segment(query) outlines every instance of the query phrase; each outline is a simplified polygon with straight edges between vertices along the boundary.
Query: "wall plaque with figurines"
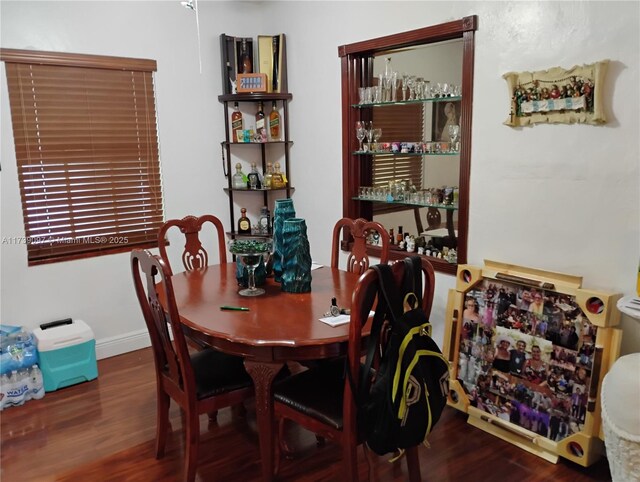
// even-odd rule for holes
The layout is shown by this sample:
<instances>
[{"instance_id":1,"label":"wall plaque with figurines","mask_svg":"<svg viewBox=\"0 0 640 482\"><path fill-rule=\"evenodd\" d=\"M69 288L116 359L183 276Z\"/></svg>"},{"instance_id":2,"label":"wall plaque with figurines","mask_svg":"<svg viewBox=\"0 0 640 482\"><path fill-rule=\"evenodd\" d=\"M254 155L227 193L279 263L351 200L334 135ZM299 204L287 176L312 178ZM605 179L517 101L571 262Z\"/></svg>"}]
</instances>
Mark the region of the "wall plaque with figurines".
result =
<instances>
[{"instance_id":1,"label":"wall plaque with figurines","mask_svg":"<svg viewBox=\"0 0 640 482\"><path fill-rule=\"evenodd\" d=\"M558 67L543 71L533 72L510 72L503 75L508 84L509 93L511 97L511 107L508 119L503 124L514 127L542 123L578 123L601 124L606 123L603 101L603 89L608 59L588 65L576 66L568 70Z\"/></svg>"},{"instance_id":2,"label":"wall plaque with figurines","mask_svg":"<svg viewBox=\"0 0 640 482\"><path fill-rule=\"evenodd\" d=\"M555 463L560 456L587 467L603 454L599 394L602 379L619 354L621 331L613 327L619 322L619 313L615 306L620 294L606 293L581 288L581 277L504 264L486 260L483 268L466 265L458 266L456 289L450 291L447 309L447 328L443 352L451 361L450 405L469 414L469 423Z\"/></svg>"}]
</instances>

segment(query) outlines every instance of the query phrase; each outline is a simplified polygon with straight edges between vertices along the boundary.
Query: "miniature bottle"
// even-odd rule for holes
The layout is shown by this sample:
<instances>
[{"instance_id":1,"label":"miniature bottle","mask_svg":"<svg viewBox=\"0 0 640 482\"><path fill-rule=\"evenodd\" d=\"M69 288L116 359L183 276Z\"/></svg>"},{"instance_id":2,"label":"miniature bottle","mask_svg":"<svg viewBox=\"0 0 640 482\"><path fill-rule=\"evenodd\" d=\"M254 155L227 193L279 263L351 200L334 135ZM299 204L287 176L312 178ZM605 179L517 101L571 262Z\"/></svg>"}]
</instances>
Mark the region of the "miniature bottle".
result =
<instances>
[{"instance_id":1,"label":"miniature bottle","mask_svg":"<svg viewBox=\"0 0 640 482\"><path fill-rule=\"evenodd\" d=\"M404 241L403 227L401 226L398 227L398 232L396 236L396 241L398 245L402 242Z\"/></svg>"},{"instance_id":2,"label":"miniature bottle","mask_svg":"<svg viewBox=\"0 0 640 482\"><path fill-rule=\"evenodd\" d=\"M241 52L240 56L242 73L253 73L252 66L252 60L249 54L248 50L247 41L246 39L242 39L241 48Z\"/></svg>"},{"instance_id":3,"label":"miniature bottle","mask_svg":"<svg viewBox=\"0 0 640 482\"><path fill-rule=\"evenodd\" d=\"M277 104L274 100L272 104L272 109L269 115L269 125L270 135L271 141L280 141L281 136L280 135L280 115L277 109Z\"/></svg>"},{"instance_id":4,"label":"miniature bottle","mask_svg":"<svg viewBox=\"0 0 640 482\"><path fill-rule=\"evenodd\" d=\"M248 184L250 189L261 189L262 185L260 179L260 175L256 167L256 163L251 163L251 172L247 175L248 180Z\"/></svg>"},{"instance_id":5,"label":"miniature bottle","mask_svg":"<svg viewBox=\"0 0 640 482\"><path fill-rule=\"evenodd\" d=\"M242 113L240 112L239 107L237 101L234 104L234 110L231 117L231 121L232 135L233 142L239 142L238 131L242 131L244 129L244 125Z\"/></svg>"},{"instance_id":6,"label":"miniature bottle","mask_svg":"<svg viewBox=\"0 0 640 482\"><path fill-rule=\"evenodd\" d=\"M237 163L235 167L236 171L232 178L232 187L235 189L247 189L247 179L244 173L242 172L240 163Z\"/></svg>"},{"instance_id":7,"label":"miniature bottle","mask_svg":"<svg viewBox=\"0 0 640 482\"><path fill-rule=\"evenodd\" d=\"M246 208L241 208L241 216L238 220L238 234L251 234L251 224L249 219L246 214Z\"/></svg>"},{"instance_id":8,"label":"miniature bottle","mask_svg":"<svg viewBox=\"0 0 640 482\"><path fill-rule=\"evenodd\" d=\"M258 106L258 110L255 115L256 123L256 133L259 137L259 142L266 142L267 140L266 120L263 108L263 103L259 102Z\"/></svg>"},{"instance_id":9,"label":"miniature bottle","mask_svg":"<svg viewBox=\"0 0 640 482\"><path fill-rule=\"evenodd\" d=\"M389 233L389 238L390 245L394 245L395 243L394 229L392 228L390 228Z\"/></svg>"},{"instance_id":10,"label":"miniature bottle","mask_svg":"<svg viewBox=\"0 0 640 482\"><path fill-rule=\"evenodd\" d=\"M267 164L266 170L263 181L264 187L266 189L270 189L272 188L273 168L273 164L269 162Z\"/></svg>"},{"instance_id":11,"label":"miniature bottle","mask_svg":"<svg viewBox=\"0 0 640 482\"><path fill-rule=\"evenodd\" d=\"M286 187L286 178L284 174L280 172L280 165L278 161L274 165L274 172L272 178L271 185L273 189L280 189Z\"/></svg>"},{"instance_id":12,"label":"miniature bottle","mask_svg":"<svg viewBox=\"0 0 640 482\"><path fill-rule=\"evenodd\" d=\"M271 233L271 222L270 213L267 206L264 206L261 210L259 221L259 232L263 235L267 235Z\"/></svg>"}]
</instances>

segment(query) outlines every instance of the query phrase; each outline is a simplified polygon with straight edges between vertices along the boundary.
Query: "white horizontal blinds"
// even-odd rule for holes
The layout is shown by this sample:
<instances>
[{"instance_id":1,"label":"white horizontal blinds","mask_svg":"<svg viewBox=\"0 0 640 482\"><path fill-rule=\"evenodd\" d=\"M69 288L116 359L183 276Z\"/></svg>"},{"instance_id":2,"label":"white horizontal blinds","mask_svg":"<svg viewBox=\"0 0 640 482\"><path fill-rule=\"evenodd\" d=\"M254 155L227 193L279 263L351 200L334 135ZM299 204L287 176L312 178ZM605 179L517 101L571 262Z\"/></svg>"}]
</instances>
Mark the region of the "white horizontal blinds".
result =
<instances>
[{"instance_id":1,"label":"white horizontal blinds","mask_svg":"<svg viewBox=\"0 0 640 482\"><path fill-rule=\"evenodd\" d=\"M374 109L373 125L382 129L381 142L421 142L424 138L424 120L423 103L391 106ZM423 157L415 155L399 155L383 154L374 156L372 167L372 186L377 187L388 187L390 181L405 180L414 185L418 189L422 189ZM388 211L391 207L375 203L374 212Z\"/></svg>"},{"instance_id":2,"label":"white horizontal blinds","mask_svg":"<svg viewBox=\"0 0 640 482\"><path fill-rule=\"evenodd\" d=\"M138 71L130 69L81 67L22 63L7 63L7 73L23 212L30 265L61 258L77 257L156 243L157 232L163 221L162 196L153 79L151 71Z\"/></svg>"}]
</instances>

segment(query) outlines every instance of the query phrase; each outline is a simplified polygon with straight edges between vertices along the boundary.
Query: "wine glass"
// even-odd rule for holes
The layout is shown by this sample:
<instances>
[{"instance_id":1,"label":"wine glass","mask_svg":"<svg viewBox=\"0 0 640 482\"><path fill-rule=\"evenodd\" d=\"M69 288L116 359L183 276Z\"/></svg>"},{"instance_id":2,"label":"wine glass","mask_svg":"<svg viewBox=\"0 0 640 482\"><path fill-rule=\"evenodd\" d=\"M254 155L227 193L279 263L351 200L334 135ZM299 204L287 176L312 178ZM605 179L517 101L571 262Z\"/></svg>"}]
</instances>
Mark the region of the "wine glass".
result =
<instances>
[{"instance_id":1,"label":"wine glass","mask_svg":"<svg viewBox=\"0 0 640 482\"><path fill-rule=\"evenodd\" d=\"M229 240L229 251L236 256L247 269L248 279L248 287L239 291L240 296L257 296L265 293L264 289L255 287L255 269L263 260L266 265L273 250L273 240L270 238L263 238L258 237L254 238L246 238Z\"/></svg>"},{"instance_id":2,"label":"wine glass","mask_svg":"<svg viewBox=\"0 0 640 482\"><path fill-rule=\"evenodd\" d=\"M458 152L459 148L458 144L458 140L460 132L460 126L456 124L449 125L448 130L448 131L451 143L450 151L453 152Z\"/></svg>"},{"instance_id":3,"label":"wine glass","mask_svg":"<svg viewBox=\"0 0 640 482\"><path fill-rule=\"evenodd\" d=\"M381 137L382 133L382 129L380 128L372 128L373 144L372 150L378 151L378 142Z\"/></svg>"},{"instance_id":4,"label":"wine glass","mask_svg":"<svg viewBox=\"0 0 640 482\"><path fill-rule=\"evenodd\" d=\"M356 124L356 138L358 139L359 143L359 151L363 151L363 141L365 137L366 133L365 124L361 121L357 121Z\"/></svg>"},{"instance_id":5,"label":"wine glass","mask_svg":"<svg viewBox=\"0 0 640 482\"><path fill-rule=\"evenodd\" d=\"M365 132L367 140L368 146L369 144L369 150L373 149L372 148L373 138L373 130L374 132L373 123L371 122L365 122Z\"/></svg>"}]
</instances>

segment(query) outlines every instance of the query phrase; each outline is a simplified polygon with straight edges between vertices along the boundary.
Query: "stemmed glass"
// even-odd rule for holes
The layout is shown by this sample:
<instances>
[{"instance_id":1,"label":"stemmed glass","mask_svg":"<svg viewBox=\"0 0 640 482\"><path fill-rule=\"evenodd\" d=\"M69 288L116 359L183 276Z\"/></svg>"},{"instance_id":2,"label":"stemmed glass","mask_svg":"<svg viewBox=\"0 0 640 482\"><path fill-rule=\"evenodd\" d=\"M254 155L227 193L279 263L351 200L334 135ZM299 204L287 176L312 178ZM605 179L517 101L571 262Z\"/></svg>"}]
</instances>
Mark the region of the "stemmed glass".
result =
<instances>
[{"instance_id":1,"label":"stemmed glass","mask_svg":"<svg viewBox=\"0 0 640 482\"><path fill-rule=\"evenodd\" d=\"M358 140L360 145L359 146L359 151L363 151L363 141L365 137L366 133L364 122L360 121L356 121L356 137Z\"/></svg>"},{"instance_id":2,"label":"stemmed glass","mask_svg":"<svg viewBox=\"0 0 640 482\"><path fill-rule=\"evenodd\" d=\"M266 265L273 250L273 240L270 238L261 238L246 238L229 240L229 248L230 252L239 258L243 266L246 266L248 277L248 287L239 291L240 296L257 296L265 293L264 289L255 287L255 269L263 260Z\"/></svg>"},{"instance_id":3,"label":"stemmed glass","mask_svg":"<svg viewBox=\"0 0 640 482\"><path fill-rule=\"evenodd\" d=\"M451 143L450 152L458 152L459 149L458 140L460 132L460 126L456 124L453 124L448 126L448 131Z\"/></svg>"},{"instance_id":4,"label":"stemmed glass","mask_svg":"<svg viewBox=\"0 0 640 482\"><path fill-rule=\"evenodd\" d=\"M370 150L372 149L373 137L373 130L374 132L373 123L371 122L366 122L364 123L365 127L365 132L367 140L368 145L368 149L366 150ZM368 123L368 128L367 126Z\"/></svg>"},{"instance_id":5,"label":"stemmed glass","mask_svg":"<svg viewBox=\"0 0 640 482\"><path fill-rule=\"evenodd\" d=\"M373 145L372 150L376 150L375 151L379 150L378 147L378 142L382 134L382 129L380 128L372 128Z\"/></svg>"}]
</instances>

